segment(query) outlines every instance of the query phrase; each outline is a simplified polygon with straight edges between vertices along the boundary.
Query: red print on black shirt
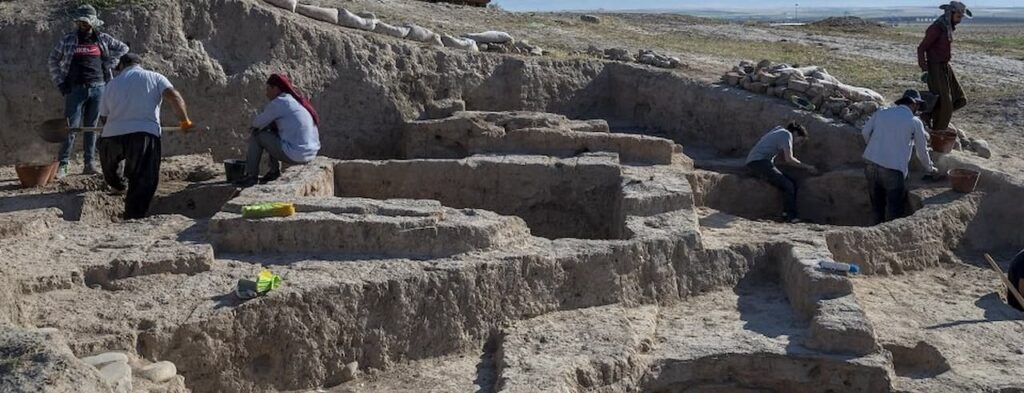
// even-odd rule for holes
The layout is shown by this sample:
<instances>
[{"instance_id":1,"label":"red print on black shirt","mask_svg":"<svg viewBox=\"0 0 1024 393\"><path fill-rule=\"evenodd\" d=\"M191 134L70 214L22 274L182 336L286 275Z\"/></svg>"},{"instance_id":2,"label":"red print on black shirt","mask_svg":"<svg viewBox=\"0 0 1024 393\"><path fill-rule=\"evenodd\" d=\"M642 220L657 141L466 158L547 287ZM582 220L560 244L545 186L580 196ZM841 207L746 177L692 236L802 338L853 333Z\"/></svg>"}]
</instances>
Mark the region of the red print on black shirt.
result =
<instances>
[{"instance_id":1,"label":"red print on black shirt","mask_svg":"<svg viewBox=\"0 0 1024 393\"><path fill-rule=\"evenodd\" d=\"M98 44L93 43L91 44L80 44L75 48L74 55L76 57L101 57L101 52L100 48Z\"/></svg>"}]
</instances>

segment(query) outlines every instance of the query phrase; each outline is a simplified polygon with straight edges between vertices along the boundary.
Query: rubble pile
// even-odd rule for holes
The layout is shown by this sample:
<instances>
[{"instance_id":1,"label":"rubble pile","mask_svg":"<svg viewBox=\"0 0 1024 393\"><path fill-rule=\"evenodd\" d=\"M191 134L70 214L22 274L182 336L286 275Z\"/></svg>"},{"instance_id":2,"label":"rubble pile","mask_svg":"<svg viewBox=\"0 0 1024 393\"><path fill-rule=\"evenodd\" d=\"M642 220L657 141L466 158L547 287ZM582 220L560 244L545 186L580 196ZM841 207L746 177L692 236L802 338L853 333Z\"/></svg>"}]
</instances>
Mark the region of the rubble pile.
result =
<instances>
[{"instance_id":1,"label":"rubble pile","mask_svg":"<svg viewBox=\"0 0 1024 393\"><path fill-rule=\"evenodd\" d=\"M731 86L740 87L750 92L782 98L808 110L816 111L828 117L838 118L857 127L861 126L879 109L884 106L884 96L870 89L847 85L828 73L826 69L816 66L801 67L774 63L768 60L763 60L757 64L747 61L742 62L722 76L722 81Z\"/></svg>"},{"instance_id":2,"label":"rubble pile","mask_svg":"<svg viewBox=\"0 0 1024 393\"><path fill-rule=\"evenodd\" d=\"M632 62L649 65L661 68L666 68L671 69L683 67L682 61L677 57L670 56L650 50L641 49L636 55L632 54L628 49L622 48L613 48L601 49L591 45L587 50L582 53L588 56L615 61L628 62Z\"/></svg>"}]
</instances>

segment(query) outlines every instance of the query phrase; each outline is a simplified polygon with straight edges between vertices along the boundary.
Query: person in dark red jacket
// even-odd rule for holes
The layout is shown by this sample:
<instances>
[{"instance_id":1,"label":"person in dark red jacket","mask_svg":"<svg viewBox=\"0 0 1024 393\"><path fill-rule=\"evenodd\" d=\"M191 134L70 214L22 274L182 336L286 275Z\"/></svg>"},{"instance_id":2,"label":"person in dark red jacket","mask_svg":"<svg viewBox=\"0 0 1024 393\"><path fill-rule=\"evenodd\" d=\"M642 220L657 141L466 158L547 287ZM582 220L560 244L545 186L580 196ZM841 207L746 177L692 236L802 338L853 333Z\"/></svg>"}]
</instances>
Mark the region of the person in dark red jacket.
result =
<instances>
[{"instance_id":1,"label":"person in dark red jacket","mask_svg":"<svg viewBox=\"0 0 1024 393\"><path fill-rule=\"evenodd\" d=\"M951 59L951 48L956 27L965 16L972 17L972 13L962 2L953 1L939 7L945 11L927 30L926 35L917 49L918 63L922 71L927 72L927 81L930 92L940 97L931 116L929 127L934 130L947 130L954 111L966 106L967 99L949 63Z\"/></svg>"}]
</instances>

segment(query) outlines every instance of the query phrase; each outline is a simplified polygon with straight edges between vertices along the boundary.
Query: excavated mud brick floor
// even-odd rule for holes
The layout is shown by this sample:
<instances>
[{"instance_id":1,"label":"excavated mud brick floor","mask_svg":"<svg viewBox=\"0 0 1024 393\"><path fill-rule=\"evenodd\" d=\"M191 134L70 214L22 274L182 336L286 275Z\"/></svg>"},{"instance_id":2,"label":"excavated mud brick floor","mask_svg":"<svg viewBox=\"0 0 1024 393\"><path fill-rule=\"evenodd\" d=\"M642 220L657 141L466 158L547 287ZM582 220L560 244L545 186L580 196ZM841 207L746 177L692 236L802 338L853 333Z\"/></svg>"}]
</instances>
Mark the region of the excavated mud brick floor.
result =
<instances>
[{"instance_id":1,"label":"excavated mud brick floor","mask_svg":"<svg viewBox=\"0 0 1024 393\"><path fill-rule=\"evenodd\" d=\"M290 168L275 182L241 190L227 184L211 156L174 157L165 162L162 187L146 220L120 221L118 196L107 193L98 177L72 176L44 189L18 190L8 169L0 170L0 269L9 284L0 293L1 354L10 360L41 352L47 361L0 363L16 377L0 378L0 388L33 389L32 375L49 376L52 386L79 386L83 391L208 392L237 391L462 391L741 392L1020 391L1024 356L1021 317L1001 300L998 280L979 258L987 250L1006 261L1024 237L1005 212L1024 192L1021 185L989 173L986 186L971 195L954 193L942 182L911 181L910 216L882 224L869 223L864 179L857 168L835 168L818 176L796 174L802 186L801 208L809 224L786 225L774 221L782 200L772 186L743 174L735 157L682 149L664 138L612 133L602 120L572 121L556 115L524 112L459 112L447 118L408 123L402 160L318 160ZM263 266L284 277L284 287L245 302L234 295L236 281L253 277ZM287 218L242 219L242 205L272 201L295 202L297 213ZM90 366L80 359L114 351L127 355L128 377L107 366ZM820 259L857 262L864 274L850 277L817 269ZM144 370L163 360L175 366L167 379L152 380ZM941 165L960 165L943 157Z\"/></svg>"}]
</instances>

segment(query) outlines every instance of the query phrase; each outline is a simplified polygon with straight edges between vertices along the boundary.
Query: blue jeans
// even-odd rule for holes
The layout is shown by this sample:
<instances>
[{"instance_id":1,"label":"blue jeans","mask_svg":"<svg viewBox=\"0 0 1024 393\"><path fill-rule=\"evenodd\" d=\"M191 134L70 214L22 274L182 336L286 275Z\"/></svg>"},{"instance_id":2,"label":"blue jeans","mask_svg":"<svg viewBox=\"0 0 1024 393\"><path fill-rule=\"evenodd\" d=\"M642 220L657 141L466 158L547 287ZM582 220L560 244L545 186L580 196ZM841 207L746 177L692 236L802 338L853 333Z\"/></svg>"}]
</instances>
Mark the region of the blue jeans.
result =
<instances>
[{"instance_id":1,"label":"blue jeans","mask_svg":"<svg viewBox=\"0 0 1024 393\"><path fill-rule=\"evenodd\" d=\"M102 83L73 86L71 91L65 98L65 116L68 120L71 127L96 127L99 114L100 100L106 86ZM84 159L86 165L92 164L95 155L97 135L93 132L85 132L83 141ZM69 133L67 139L62 143L58 158L60 164L65 165L69 162L74 146L76 133Z\"/></svg>"}]
</instances>

